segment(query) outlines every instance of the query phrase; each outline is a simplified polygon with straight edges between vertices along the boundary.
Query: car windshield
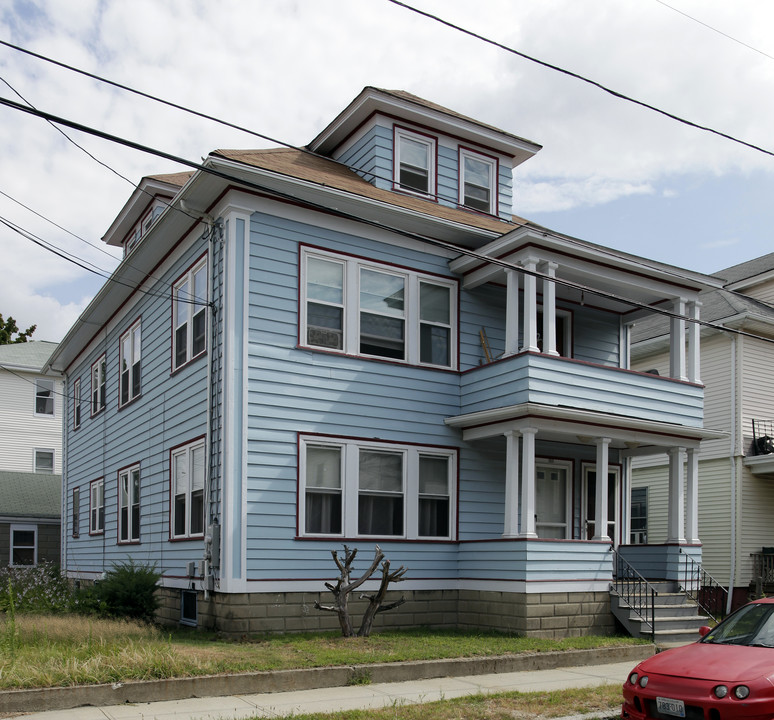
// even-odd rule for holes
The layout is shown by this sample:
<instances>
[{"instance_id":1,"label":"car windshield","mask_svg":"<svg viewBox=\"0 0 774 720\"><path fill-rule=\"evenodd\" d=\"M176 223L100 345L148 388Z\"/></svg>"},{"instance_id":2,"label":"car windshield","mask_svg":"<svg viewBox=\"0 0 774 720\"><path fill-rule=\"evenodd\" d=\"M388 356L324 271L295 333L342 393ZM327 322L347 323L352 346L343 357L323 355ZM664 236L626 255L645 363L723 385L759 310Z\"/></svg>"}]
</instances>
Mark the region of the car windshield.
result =
<instances>
[{"instance_id":1,"label":"car windshield","mask_svg":"<svg viewBox=\"0 0 774 720\"><path fill-rule=\"evenodd\" d=\"M731 615L707 634L701 641L705 643L732 644L774 648L774 604L754 603L745 606Z\"/></svg>"}]
</instances>

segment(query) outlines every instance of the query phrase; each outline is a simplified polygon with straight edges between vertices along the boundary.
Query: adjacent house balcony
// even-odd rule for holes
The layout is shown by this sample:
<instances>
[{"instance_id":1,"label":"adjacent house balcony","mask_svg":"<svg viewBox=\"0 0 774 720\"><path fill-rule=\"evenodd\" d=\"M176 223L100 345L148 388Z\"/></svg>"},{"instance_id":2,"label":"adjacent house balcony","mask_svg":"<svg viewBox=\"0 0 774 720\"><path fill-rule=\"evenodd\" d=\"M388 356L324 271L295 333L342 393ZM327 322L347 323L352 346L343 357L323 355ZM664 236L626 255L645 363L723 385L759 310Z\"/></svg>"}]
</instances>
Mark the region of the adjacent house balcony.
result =
<instances>
[{"instance_id":1,"label":"adjacent house balcony","mask_svg":"<svg viewBox=\"0 0 774 720\"><path fill-rule=\"evenodd\" d=\"M523 352L468 371L461 377L461 415L528 403L562 407L623 416L629 418L700 428L703 421L703 389L701 385L659 376L538 353Z\"/></svg>"}]
</instances>

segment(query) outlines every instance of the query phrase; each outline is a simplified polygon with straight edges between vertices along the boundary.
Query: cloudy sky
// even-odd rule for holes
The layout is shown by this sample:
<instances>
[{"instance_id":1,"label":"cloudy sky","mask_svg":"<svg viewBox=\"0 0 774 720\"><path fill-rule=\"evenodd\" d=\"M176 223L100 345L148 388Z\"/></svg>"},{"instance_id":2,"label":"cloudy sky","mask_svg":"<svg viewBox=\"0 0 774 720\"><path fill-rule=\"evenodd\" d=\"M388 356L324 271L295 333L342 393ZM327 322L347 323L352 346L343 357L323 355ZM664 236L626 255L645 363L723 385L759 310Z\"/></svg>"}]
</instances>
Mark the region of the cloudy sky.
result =
<instances>
[{"instance_id":1,"label":"cloudy sky","mask_svg":"<svg viewBox=\"0 0 774 720\"><path fill-rule=\"evenodd\" d=\"M543 145L543 150L517 170L515 213L567 234L707 273L774 251L774 157L616 98L591 85L498 48L385 0L6 0L0 4L0 40L291 144L305 145L366 85L405 90ZM407 3L546 63L566 69L631 98L774 153L774 3L759 0L412 0ZM58 341L105 280L54 254L52 247L105 274L117 265L116 253L100 241L141 176L183 169L173 163L65 128L68 138L42 119L0 105L0 247L4 270L0 290L0 314L13 316L22 329L37 323L34 339ZM0 44L0 96L195 161L216 148L270 147L273 143L167 107Z\"/></svg>"}]
</instances>

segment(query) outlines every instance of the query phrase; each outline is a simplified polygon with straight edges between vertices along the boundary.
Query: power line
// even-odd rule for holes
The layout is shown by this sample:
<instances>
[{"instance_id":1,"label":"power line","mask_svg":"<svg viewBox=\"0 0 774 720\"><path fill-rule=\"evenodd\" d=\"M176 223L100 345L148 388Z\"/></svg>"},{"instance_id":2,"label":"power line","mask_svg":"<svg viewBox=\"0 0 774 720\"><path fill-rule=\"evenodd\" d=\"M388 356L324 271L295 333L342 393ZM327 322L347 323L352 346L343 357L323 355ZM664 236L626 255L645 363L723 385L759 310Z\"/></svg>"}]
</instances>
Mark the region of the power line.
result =
<instances>
[{"instance_id":1,"label":"power line","mask_svg":"<svg viewBox=\"0 0 774 720\"><path fill-rule=\"evenodd\" d=\"M419 9L399 0L387 0L387 1L460 32L546 68L563 74L593 86L614 97L634 104L657 113L687 126L710 133L770 156L774 157L774 151L770 151L752 143L739 139L729 134L683 118L645 102L638 100L579 74L533 57L501 43L462 27L431 13Z\"/></svg>"},{"instance_id":2,"label":"power line","mask_svg":"<svg viewBox=\"0 0 774 720\"><path fill-rule=\"evenodd\" d=\"M486 263L512 270L541 279L550 280L556 284L671 318L692 322L702 326L774 343L774 340L736 329L728 328L709 321L705 321L660 308L629 298L571 281L549 276L538 271L529 270L504 260L486 255L454 244L401 229L351 214L323 204L302 200L290 194L269 187L166 152L63 118L25 106L5 98L0 98L0 104L46 120L52 121L124 146L187 166L222 179L247 187L268 195L290 201L346 219L373 227L474 258Z\"/></svg>"},{"instance_id":3,"label":"power line","mask_svg":"<svg viewBox=\"0 0 774 720\"><path fill-rule=\"evenodd\" d=\"M774 56L773 56L726 33L696 18L681 10L670 5L662 0L654 0L657 2L671 10L682 15L687 18L724 37L749 49L770 59L774 60Z\"/></svg>"}]
</instances>

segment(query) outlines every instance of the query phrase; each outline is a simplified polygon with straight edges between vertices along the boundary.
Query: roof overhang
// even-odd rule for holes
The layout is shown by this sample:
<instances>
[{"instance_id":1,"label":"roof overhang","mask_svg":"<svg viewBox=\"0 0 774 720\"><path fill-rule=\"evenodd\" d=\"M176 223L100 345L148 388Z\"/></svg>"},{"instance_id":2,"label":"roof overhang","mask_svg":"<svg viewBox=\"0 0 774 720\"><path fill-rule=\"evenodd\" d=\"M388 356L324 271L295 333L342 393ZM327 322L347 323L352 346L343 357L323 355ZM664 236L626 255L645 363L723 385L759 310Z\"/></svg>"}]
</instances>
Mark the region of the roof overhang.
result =
<instances>
[{"instance_id":1,"label":"roof overhang","mask_svg":"<svg viewBox=\"0 0 774 720\"><path fill-rule=\"evenodd\" d=\"M769 476L774 478L774 454L770 454L766 455L752 456L743 458L743 464L756 476Z\"/></svg>"},{"instance_id":2,"label":"roof overhang","mask_svg":"<svg viewBox=\"0 0 774 720\"><path fill-rule=\"evenodd\" d=\"M396 93L367 86L308 146L313 151L329 155L366 120L376 113L398 116L404 121L423 126L432 126L434 130L454 136L475 144L489 148L512 158L514 166L521 164L541 149L540 145L471 119L404 93Z\"/></svg>"},{"instance_id":3,"label":"roof overhang","mask_svg":"<svg viewBox=\"0 0 774 720\"><path fill-rule=\"evenodd\" d=\"M619 449L630 455L659 454L675 447L697 448L702 440L722 439L728 436L727 432L645 420L628 417L532 403L516 405L446 418L446 425L462 430L464 441L471 441L500 436L510 432L518 432L526 428L535 428L538 432L538 439L593 445L595 438L610 438L612 447Z\"/></svg>"}]
</instances>

